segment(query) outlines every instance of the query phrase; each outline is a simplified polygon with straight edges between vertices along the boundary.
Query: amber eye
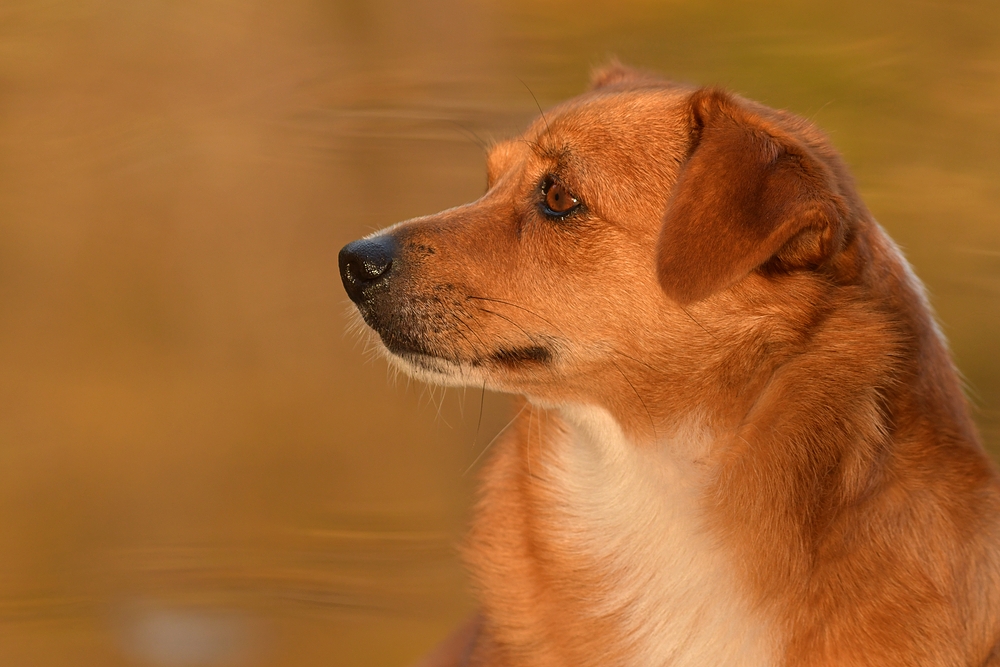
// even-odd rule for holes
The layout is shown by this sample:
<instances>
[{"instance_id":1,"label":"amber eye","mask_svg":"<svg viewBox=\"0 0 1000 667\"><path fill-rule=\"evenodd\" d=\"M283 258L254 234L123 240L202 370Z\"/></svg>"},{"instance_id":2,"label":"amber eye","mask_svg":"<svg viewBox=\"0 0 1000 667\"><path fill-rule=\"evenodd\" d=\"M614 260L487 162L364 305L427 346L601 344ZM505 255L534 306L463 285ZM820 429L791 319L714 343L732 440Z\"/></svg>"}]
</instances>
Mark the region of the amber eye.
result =
<instances>
[{"instance_id":1,"label":"amber eye","mask_svg":"<svg viewBox=\"0 0 1000 667\"><path fill-rule=\"evenodd\" d=\"M570 193L564 186L559 183L551 176L547 176L542 184L542 189L545 199L543 208L546 214L559 217L567 214L580 204L579 200Z\"/></svg>"}]
</instances>

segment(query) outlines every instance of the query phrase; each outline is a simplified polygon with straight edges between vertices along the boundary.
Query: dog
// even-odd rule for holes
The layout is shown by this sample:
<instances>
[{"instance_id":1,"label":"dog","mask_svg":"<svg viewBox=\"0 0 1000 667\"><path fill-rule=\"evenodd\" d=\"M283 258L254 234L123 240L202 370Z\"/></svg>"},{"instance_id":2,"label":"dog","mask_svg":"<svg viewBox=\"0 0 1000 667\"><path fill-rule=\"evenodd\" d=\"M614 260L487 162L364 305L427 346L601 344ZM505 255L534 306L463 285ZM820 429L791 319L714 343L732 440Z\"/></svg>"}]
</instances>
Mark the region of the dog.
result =
<instances>
[{"instance_id":1,"label":"dog","mask_svg":"<svg viewBox=\"0 0 1000 667\"><path fill-rule=\"evenodd\" d=\"M486 194L471 204L407 221L344 247L338 261L346 291L392 363L414 377L445 385L483 387L522 396L520 410L481 472L480 492L464 554L478 594L479 612L422 664L488 667L687 666L1000 666L1000 482L974 428L955 368L917 277L860 198L847 168L824 135L804 119L721 90L673 84L648 73L613 64L596 72L589 91L544 113L517 139L496 144L488 154Z\"/></svg>"}]
</instances>

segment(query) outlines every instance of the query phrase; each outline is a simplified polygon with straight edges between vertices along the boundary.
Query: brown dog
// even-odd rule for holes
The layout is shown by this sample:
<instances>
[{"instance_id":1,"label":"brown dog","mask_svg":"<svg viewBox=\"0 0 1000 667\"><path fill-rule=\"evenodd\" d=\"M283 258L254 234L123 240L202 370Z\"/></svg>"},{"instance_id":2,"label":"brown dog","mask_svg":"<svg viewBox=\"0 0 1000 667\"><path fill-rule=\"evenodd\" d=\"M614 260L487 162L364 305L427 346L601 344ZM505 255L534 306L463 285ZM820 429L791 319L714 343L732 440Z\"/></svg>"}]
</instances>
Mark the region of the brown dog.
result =
<instances>
[{"instance_id":1,"label":"brown dog","mask_svg":"<svg viewBox=\"0 0 1000 667\"><path fill-rule=\"evenodd\" d=\"M488 157L488 192L472 204L410 221L343 248L339 262L346 290L397 366L430 382L487 387L526 396L522 410L482 473L482 491L467 548L482 612L425 664L523 666L1000 665L1000 484L977 438L951 361L916 277L861 201L844 164L820 132L798 117L713 89L691 90L616 65L597 73L591 91L548 112L519 139L495 146Z\"/></svg>"}]
</instances>

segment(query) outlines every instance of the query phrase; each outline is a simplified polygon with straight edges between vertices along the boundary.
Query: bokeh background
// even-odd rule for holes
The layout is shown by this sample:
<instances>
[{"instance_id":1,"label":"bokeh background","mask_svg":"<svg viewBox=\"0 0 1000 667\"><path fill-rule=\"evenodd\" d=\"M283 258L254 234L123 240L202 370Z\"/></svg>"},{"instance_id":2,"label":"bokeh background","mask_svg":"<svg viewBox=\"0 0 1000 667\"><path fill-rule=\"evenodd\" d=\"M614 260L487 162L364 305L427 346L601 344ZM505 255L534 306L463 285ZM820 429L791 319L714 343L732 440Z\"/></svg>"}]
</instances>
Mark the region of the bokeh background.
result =
<instances>
[{"instance_id":1,"label":"bokeh background","mask_svg":"<svg viewBox=\"0 0 1000 667\"><path fill-rule=\"evenodd\" d=\"M474 390L442 392L388 379L384 364L345 333L347 305L335 267L341 245L388 223L473 200L484 191L484 143L519 132L543 108L584 90L590 68L614 56L688 82L719 84L810 118L827 130L854 170L863 196L924 278L967 383L985 441L996 454L1000 440L1000 3L920 0L788 2L533 0L281 0L5 0L0 6L0 665L403 665L427 649L472 607L454 548L467 515L477 456L508 418L507 398Z\"/></svg>"}]
</instances>

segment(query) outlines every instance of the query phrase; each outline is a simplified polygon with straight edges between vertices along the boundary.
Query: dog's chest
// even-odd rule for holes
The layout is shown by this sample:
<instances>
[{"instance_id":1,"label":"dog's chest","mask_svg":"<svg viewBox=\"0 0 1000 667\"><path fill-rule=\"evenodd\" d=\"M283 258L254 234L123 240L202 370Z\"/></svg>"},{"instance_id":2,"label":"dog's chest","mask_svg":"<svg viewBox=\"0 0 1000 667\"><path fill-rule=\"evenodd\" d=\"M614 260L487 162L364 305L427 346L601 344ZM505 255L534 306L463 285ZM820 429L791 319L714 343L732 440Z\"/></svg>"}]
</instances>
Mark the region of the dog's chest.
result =
<instances>
[{"instance_id":1,"label":"dog's chest","mask_svg":"<svg viewBox=\"0 0 1000 667\"><path fill-rule=\"evenodd\" d=\"M570 411L568 433L553 443L546 476L551 486L553 544L583 559L595 581L601 581L599 597L582 596L577 602L585 615L605 624L609 619L621 628L620 641L629 655L629 665L774 665L774 639L765 620L752 611L734 576L731 557L706 529L701 497L705 474L693 463L682 462L700 447L699 433L688 433L649 452L627 441L609 414L593 409Z\"/></svg>"}]
</instances>

